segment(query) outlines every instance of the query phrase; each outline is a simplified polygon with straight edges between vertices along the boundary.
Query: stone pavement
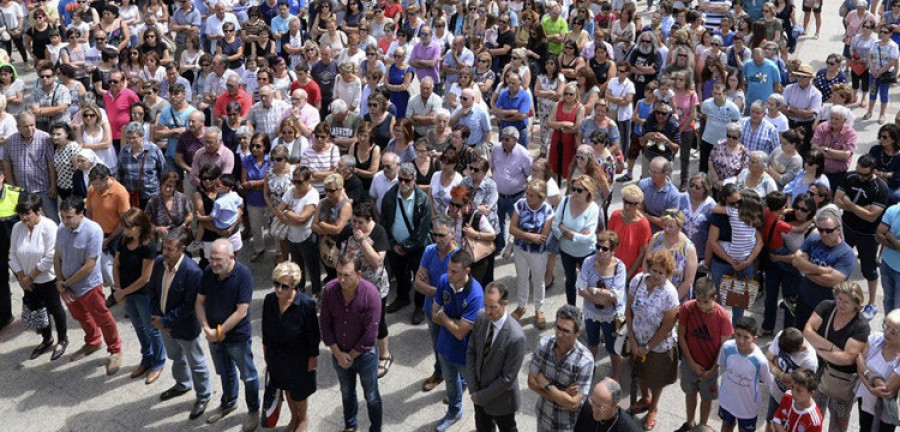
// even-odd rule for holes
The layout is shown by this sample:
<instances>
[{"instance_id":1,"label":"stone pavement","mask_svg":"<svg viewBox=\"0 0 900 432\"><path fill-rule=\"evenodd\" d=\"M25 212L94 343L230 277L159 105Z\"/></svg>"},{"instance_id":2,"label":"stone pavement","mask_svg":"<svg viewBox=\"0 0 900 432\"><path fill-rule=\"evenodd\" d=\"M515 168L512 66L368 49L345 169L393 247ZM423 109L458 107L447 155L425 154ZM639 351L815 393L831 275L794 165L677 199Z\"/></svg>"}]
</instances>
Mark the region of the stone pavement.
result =
<instances>
[{"instance_id":1,"label":"stone pavement","mask_svg":"<svg viewBox=\"0 0 900 432\"><path fill-rule=\"evenodd\" d=\"M82 361L70 363L67 356L50 363L48 354L32 361L27 357L40 340L40 336L23 331L19 320L0 333L0 424L1 431L179 431L196 427L205 430L238 431L247 407L241 399L239 410L212 426L205 424L203 418L190 422L187 417L194 398L188 395L164 402L159 402L159 394L173 385L169 365L157 382L148 386L141 380L129 380L128 373L140 360L138 341L122 306L113 308L124 347L123 369L115 377L106 377L104 368L105 354L101 351ZM433 359L426 327L409 325L410 308L389 316L391 350L395 361L390 373L379 382L384 405L384 431L431 431L446 409L441 400L445 394L443 385L429 393L420 392L422 381L431 374ZM328 350L321 347L317 391L309 400L310 431L340 431L343 426L339 388ZM837 12L838 2L825 2L824 27L821 39L803 38L797 54L816 69L823 67L828 53L841 51L841 26ZM275 245L270 242L268 259L252 265L256 288L251 308L254 331L254 349L256 365L261 374L264 370L260 334L262 300L271 289L269 282L275 259ZM656 431L673 431L684 422L684 397L677 383L664 391ZM536 397L527 387L527 365L531 358L530 349L519 377L522 394L522 406L517 417L520 431L535 431L534 409ZM860 136L858 154L864 153L874 144L878 126L874 120L855 122ZM555 287L548 292L546 311L552 316L564 302L562 269L557 265ZM533 347L542 335L550 334L550 328L541 333L535 328L533 315L530 310L523 321L529 347ZM466 395L464 399L464 417L451 431L474 431L473 406ZM514 285L515 272L511 260L497 260L497 280ZM82 344L83 333L74 320L69 319L70 354ZM603 354L597 361L594 381L609 374L609 362ZM217 376L212 374L214 395L208 410L216 408L222 387ZM15 311L21 308L21 289L14 283L12 288ZM364 401L360 400L360 429L365 430L368 424ZM761 317L762 303L758 302L751 312L755 317ZM897 96L891 97L894 104L888 111L890 120L897 109ZM284 405L280 425L285 425L290 417ZM719 428L715 404L711 422L713 428ZM880 329L883 312L879 314L872 327ZM850 430L858 430L855 409ZM241 252L238 259L248 263L249 253ZM766 337L758 342L764 350L770 341ZM764 412L762 408L757 430L762 430ZM857 270L852 279L865 284ZM617 184L615 201L619 201L621 185ZM865 111L854 107L857 118Z\"/></svg>"}]
</instances>

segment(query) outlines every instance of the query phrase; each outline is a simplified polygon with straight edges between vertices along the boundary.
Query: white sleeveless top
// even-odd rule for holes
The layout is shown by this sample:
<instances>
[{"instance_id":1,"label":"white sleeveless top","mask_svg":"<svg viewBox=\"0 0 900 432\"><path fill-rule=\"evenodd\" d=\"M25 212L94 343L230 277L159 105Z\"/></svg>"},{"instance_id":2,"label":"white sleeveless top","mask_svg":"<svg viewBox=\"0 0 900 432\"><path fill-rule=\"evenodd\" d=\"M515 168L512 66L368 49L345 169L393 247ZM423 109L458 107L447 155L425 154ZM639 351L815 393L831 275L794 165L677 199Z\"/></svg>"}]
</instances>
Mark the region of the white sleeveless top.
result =
<instances>
[{"instance_id":1,"label":"white sleeveless top","mask_svg":"<svg viewBox=\"0 0 900 432\"><path fill-rule=\"evenodd\" d=\"M102 162L109 168L112 175L116 177L117 171L117 158L114 147L111 145L106 150L94 150L95 153ZM103 137L102 131L96 136L92 136L87 131L83 131L82 136L84 144L97 144L101 142Z\"/></svg>"}]
</instances>

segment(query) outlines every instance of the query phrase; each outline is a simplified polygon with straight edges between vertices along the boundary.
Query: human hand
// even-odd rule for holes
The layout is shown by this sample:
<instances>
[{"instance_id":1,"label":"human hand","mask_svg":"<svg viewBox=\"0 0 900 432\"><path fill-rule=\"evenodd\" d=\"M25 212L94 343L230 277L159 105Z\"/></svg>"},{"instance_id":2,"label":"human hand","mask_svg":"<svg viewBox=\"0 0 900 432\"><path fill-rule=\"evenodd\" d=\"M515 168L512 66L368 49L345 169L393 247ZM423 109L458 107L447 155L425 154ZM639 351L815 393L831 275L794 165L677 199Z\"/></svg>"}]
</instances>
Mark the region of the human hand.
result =
<instances>
[{"instance_id":1,"label":"human hand","mask_svg":"<svg viewBox=\"0 0 900 432\"><path fill-rule=\"evenodd\" d=\"M124 293L124 289L114 289L114 294L113 292L114 297L117 302L122 302L127 296L128 295Z\"/></svg>"}]
</instances>

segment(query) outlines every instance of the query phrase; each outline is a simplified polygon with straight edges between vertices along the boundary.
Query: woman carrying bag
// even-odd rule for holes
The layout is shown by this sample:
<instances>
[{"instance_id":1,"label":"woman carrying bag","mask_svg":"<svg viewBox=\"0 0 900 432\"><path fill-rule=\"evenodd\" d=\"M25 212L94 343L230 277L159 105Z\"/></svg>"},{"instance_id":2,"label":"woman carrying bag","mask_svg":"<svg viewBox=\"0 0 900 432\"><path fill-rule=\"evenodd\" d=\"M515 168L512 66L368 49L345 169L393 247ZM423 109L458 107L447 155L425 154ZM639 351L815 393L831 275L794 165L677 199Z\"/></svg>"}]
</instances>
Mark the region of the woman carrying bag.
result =
<instances>
[{"instance_id":1,"label":"woman carrying bag","mask_svg":"<svg viewBox=\"0 0 900 432\"><path fill-rule=\"evenodd\" d=\"M900 387L900 309L895 309L886 315L883 325L883 332L872 332L868 339L868 343L861 355L856 358L857 373L860 378L855 390L855 396L858 400L859 418L859 431L864 432L893 432L898 423L896 408L891 415L884 404L897 403L897 392ZM872 427L877 420L877 427Z\"/></svg>"}]
</instances>

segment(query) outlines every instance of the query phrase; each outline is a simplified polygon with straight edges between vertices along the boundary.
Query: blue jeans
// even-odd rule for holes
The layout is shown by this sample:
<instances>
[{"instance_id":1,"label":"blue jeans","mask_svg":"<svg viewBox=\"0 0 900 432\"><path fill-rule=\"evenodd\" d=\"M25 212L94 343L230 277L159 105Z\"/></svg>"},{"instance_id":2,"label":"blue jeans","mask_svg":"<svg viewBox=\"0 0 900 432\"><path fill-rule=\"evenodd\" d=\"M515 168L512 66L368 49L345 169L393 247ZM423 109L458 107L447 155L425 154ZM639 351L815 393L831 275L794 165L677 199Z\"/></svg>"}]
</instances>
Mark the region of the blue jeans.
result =
<instances>
[{"instance_id":1,"label":"blue jeans","mask_svg":"<svg viewBox=\"0 0 900 432\"><path fill-rule=\"evenodd\" d=\"M514 195L506 197L498 196L498 204L497 202L498 209L499 229L497 243L497 251L502 251L506 244L507 236L505 234L506 220L507 216L511 218L514 211L514 206L516 202L524 196L524 190Z\"/></svg>"},{"instance_id":2,"label":"blue jeans","mask_svg":"<svg viewBox=\"0 0 900 432\"><path fill-rule=\"evenodd\" d=\"M529 130L527 126L526 127L519 130L519 135L518 144L523 146L526 149L528 149L529 143Z\"/></svg>"},{"instance_id":3,"label":"blue jeans","mask_svg":"<svg viewBox=\"0 0 900 432\"><path fill-rule=\"evenodd\" d=\"M160 330L153 326L151 314L152 307L151 302L151 296L147 293L134 293L127 296L125 300L125 308L130 317L133 326L140 344L142 357L140 365L153 370L158 370L163 368L166 362L166 351Z\"/></svg>"},{"instance_id":4,"label":"blue jeans","mask_svg":"<svg viewBox=\"0 0 900 432\"><path fill-rule=\"evenodd\" d=\"M886 82L879 78L875 78L874 76L870 74L869 79L870 86L869 99L871 101L875 101L877 96L880 100L882 104L886 104L888 101L888 97L889 91L891 84Z\"/></svg>"},{"instance_id":5,"label":"blue jeans","mask_svg":"<svg viewBox=\"0 0 900 432\"><path fill-rule=\"evenodd\" d=\"M376 346L370 351L362 354L355 359L349 369L343 369L332 355L332 361L340 384L345 428L354 428L358 426L357 418L358 406L356 388L356 378L358 374L363 389L364 397L366 401L370 424L369 432L380 432L382 425L382 400L379 392L377 379L378 361L378 351Z\"/></svg>"},{"instance_id":6,"label":"blue jeans","mask_svg":"<svg viewBox=\"0 0 900 432\"><path fill-rule=\"evenodd\" d=\"M178 388L182 390L194 389L198 400L205 400L209 398L211 393L210 388L209 372L199 336L192 340L185 340L173 338L168 332L163 332L163 340L168 358L173 360L172 373Z\"/></svg>"},{"instance_id":7,"label":"blue jeans","mask_svg":"<svg viewBox=\"0 0 900 432\"><path fill-rule=\"evenodd\" d=\"M431 338L433 351L435 355L434 369L434 373L438 376L443 376L438 352L437 351L437 343L440 330L440 326L435 324L434 323L431 317L430 311L425 313L426 321L428 326L429 332Z\"/></svg>"},{"instance_id":8,"label":"blue jeans","mask_svg":"<svg viewBox=\"0 0 900 432\"><path fill-rule=\"evenodd\" d=\"M735 271L731 265L717 260L713 259L710 267L710 271L712 275L713 281L717 290L717 294L723 276L728 275L735 276ZM737 321L743 317L744 313L744 309L733 307L732 310L732 324L736 325ZM746 278L753 278L755 274L755 264L752 264L739 273Z\"/></svg>"},{"instance_id":9,"label":"blue jeans","mask_svg":"<svg viewBox=\"0 0 900 432\"><path fill-rule=\"evenodd\" d=\"M882 259L881 268L881 276L883 295L883 303L885 311L891 311L897 308L900 308L900 272L895 270Z\"/></svg>"},{"instance_id":10,"label":"blue jeans","mask_svg":"<svg viewBox=\"0 0 900 432\"><path fill-rule=\"evenodd\" d=\"M778 302L779 292L780 290L784 299L790 298L796 299L797 291L800 281L800 276L794 268L788 264L780 263L770 263L766 271L765 282L765 300L764 317L762 325L762 329L770 331L774 330L778 312ZM791 313L785 312L784 317L784 328L792 327L796 326L795 318Z\"/></svg>"},{"instance_id":11,"label":"blue jeans","mask_svg":"<svg viewBox=\"0 0 900 432\"><path fill-rule=\"evenodd\" d=\"M565 290L567 303L571 305L576 305L576 293L575 286L577 278L577 266L580 266L587 256L581 257L577 257L570 255L563 251L560 251L560 256L564 270L565 280Z\"/></svg>"},{"instance_id":12,"label":"blue jeans","mask_svg":"<svg viewBox=\"0 0 900 432\"><path fill-rule=\"evenodd\" d=\"M229 407L236 404L238 396L237 372L240 372L240 376L245 386L245 397L249 412L256 412L260 409L259 388L259 380L257 371L254 364L251 343L251 339L239 342L208 343L216 372L221 377L223 393L221 402L224 407Z\"/></svg>"},{"instance_id":13,"label":"blue jeans","mask_svg":"<svg viewBox=\"0 0 900 432\"><path fill-rule=\"evenodd\" d=\"M447 395L449 400L448 409L445 418L454 418L462 412L462 385L463 383L462 378L465 365L459 365L449 361L444 355L439 354L439 358L447 391Z\"/></svg>"},{"instance_id":14,"label":"blue jeans","mask_svg":"<svg viewBox=\"0 0 900 432\"><path fill-rule=\"evenodd\" d=\"M40 196L42 200L42 214L57 223L60 223L59 216L57 200L50 197L47 191L35 193Z\"/></svg>"}]
</instances>

